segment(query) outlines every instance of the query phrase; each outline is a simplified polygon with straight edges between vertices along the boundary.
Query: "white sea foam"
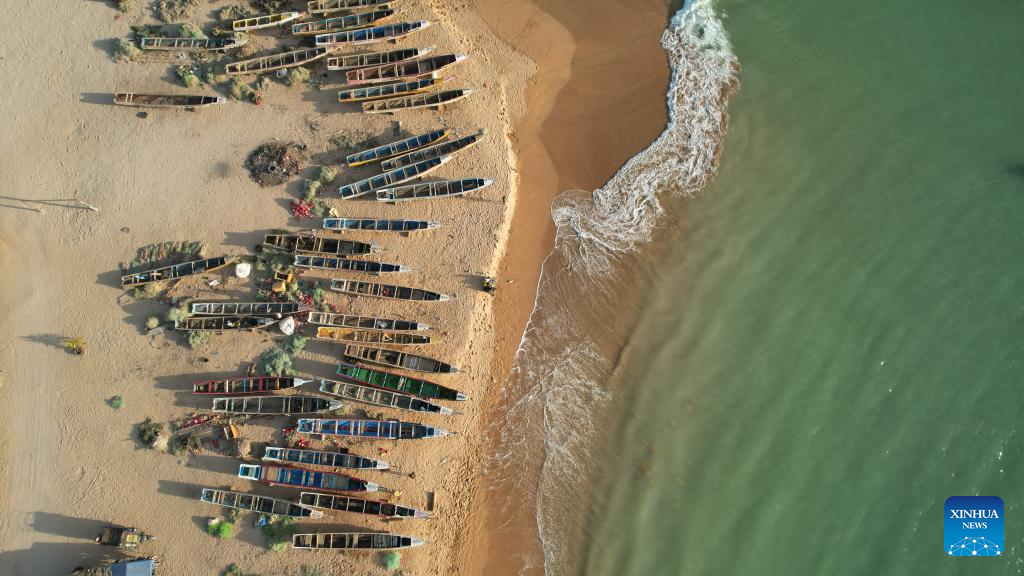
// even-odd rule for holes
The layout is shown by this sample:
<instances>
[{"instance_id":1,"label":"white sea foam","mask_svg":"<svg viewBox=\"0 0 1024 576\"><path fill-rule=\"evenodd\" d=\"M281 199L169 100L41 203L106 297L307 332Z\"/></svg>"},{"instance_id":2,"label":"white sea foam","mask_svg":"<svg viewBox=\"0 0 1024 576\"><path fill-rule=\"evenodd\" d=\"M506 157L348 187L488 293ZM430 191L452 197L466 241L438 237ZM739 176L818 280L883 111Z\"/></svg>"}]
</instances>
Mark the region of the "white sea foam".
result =
<instances>
[{"instance_id":1,"label":"white sea foam","mask_svg":"<svg viewBox=\"0 0 1024 576\"><path fill-rule=\"evenodd\" d=\"M666 193L687 196L699 193L714 175L726 123L725 100L736 79L736 60L721 22L715 15L711 0L691 0L675 15L661 39L672 69L668 93L669 125L656 141L630 160L602 187L591 194L567 193L557 200L551 212L557 228L555 249L545 262L533 312L517 353L511 384L504 390L507 426L501 421L501 452L493 459L491 472L518 481L517 494L537 494L535 508L547 575L573 572L565 541L579 527L577 515L585 506L585 496L577 484L590 473L595 434L592 418L612 398L606 384L617 360L602 354L603 333L582 333L573 327L602 325L602 319L615 318L620 311L612 296L617 262L649 240L662 208L657 197ZM522 506L522 501L506 503L509 513ZM541 462L541 466L522 466L530 460Z\"/></svg>"}]
</instances>

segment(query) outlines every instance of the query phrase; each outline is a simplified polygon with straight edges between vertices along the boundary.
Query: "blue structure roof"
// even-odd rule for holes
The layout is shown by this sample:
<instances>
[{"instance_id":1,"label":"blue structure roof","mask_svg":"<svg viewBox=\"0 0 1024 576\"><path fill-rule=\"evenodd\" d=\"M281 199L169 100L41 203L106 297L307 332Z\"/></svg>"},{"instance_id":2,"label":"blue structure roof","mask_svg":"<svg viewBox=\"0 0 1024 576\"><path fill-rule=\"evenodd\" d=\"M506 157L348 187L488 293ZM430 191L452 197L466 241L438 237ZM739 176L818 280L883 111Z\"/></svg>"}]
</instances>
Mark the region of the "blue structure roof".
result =
<instances>
[{"instance_id":1,"label":"blue structure roof","mask_svg":"<svg viewBox=\"0 0 1024 576\"><path fill-rule=\"evenodd\" d=\"M153 576L155 572L155 564L154 560L148 559L126 561L118 562L110 566L110 570L111 576Z\"/></svg>"}]
</instances>

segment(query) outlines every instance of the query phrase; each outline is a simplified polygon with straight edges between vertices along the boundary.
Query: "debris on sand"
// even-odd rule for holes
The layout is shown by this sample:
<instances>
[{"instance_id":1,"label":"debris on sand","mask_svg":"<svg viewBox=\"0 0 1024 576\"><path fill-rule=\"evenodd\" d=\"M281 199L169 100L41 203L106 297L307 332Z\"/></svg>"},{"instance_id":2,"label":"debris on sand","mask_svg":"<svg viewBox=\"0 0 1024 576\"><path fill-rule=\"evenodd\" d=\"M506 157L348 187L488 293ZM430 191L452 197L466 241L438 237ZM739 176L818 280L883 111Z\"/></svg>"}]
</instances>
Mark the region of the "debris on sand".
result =
<instances>
[{"instance_id":1,"label":"debris on sand","mask_svg":"<svg viewBox=\"0 0 1024 576\"><path fill-rule=\"evenodd\" d=\"M299 143L284 143L274 142L259 146L248 157L245 164L250 173L251 178L261 186L275 186L280 185L298 174L307 158L306 145Z\"/></svg>"}]
</instances>

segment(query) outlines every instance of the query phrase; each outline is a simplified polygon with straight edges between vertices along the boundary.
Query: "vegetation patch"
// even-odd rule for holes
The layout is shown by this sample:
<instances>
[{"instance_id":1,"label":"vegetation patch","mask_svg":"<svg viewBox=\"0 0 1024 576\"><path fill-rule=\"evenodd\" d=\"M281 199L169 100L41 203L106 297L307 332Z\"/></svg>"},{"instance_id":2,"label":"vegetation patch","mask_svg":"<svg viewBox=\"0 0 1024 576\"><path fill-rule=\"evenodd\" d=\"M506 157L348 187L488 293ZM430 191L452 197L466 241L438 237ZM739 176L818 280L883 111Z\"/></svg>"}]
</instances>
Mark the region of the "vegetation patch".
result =
<instances>
[{"instance_id":1,"label":"vegetation patch","mask_svg":"<svg viewBox=\"0 0 1024 576\"><path fill-rule=\"evenodd\" d=\"M183 436L178 436L168 445L168 450L172 455L179 456L187 451L194 454L199 452L202 447L202 443L195 431Z\"/></svg>"},{"instance_id":2,"label":"vegetation patch","mask_svg":"<svg viewBox=\"0 0 1024 576\"><path fill-rule=\"evenodd\" d=\"M290 544L292 535L297 531L294 525L294 519L290 517L269 516L261 514L257 522L258 524L262 523L261 530L263 534L267 537L267 548L274 551L279 551L284 549Z\"/></svg>"},{"instance_id":3,"label":"vegetation patch","mask_svg":"<svg viewBox=\"0 0 1024 576\"><path fill-rule=\"evenodd\" d=\"M229 538L233 537L234 524L221 519L212 519L207 525L207 533L218 538Z\"/></svg>"},{"instance_id":4,"label":"vegetation patch","mask_svg":"<svg viewBox=\"0 0 1024 576\"><path fill-rule=\"evenodd\" d=\"M175 70L175 74L185 87L192 88L197 86L201 83L197 71L196 66L192 64L184 64L176 67Z\"/></svg>"},{"instance_id":5,"label":"vegetation patch","mask_svg":"<svg viewBox=\"0 0 1024 576\"><path fill-rule=\"evenodd\" d=\"M206 39L207 36L198 25L188 22L178 24L178 31L179 37L184 37L198 39Z\"/></svg>"},{"instance_id":6,"label":"vegetation patch","mask_svg":"<svg viewBox=\"0 0 1024 576\"><path fill-rule=\"evenodd\" d=\"M86 343L83 337L70 337L62 340L62 347L68 351L77 355L81 355L85 353L86 349Z\"/></svg>"},{"instance_id":7,"label":"vegetation patch","mask_svg":"<svg viewBox=\"0 0 1024 576\"><path fill-rule=\"evenodd\" d=\"M251 0L251 2L257 10L263 13L274 13L281 12L291 4L291 0Z\"/></svg>"},{"instance_id":8,"label":"vegetation patch","mask_svg":"<svg viewBox=\"0 0 1024 576\"><path fill-rule=\"evenodd\" d=\"M113 57L116 62L130 62L138 59L142 55L142 51L133 40L125 38L119 38L115 40L113 48Z\"/></svg>"},{"instance_id":9,"label":"vegetation patch","mask_svg":"<svg viewBox=\"0 0 1024 576\"><path fill-rule=\"evenodd\" d=\"M177 22L183 20L191 19L194 15L200 3L200 0L158 0L155 9L156 14L159 19L165 22Z\"/></svg>"},{"instance_id":10,"label":"vegetation patch","mask_svg":"<svg viewBox=\"0 0 1024 576\"><path fill-rule=\"evenodd\" d=\"M212 337L212 332L205 330L194 330L188 332L187 340L191 349L196 350L206 345Z\"/></svg>"},{"instance_id":11,"label":"vegetation patch","mask_svg":"<svg viewBox=\"0 0 1024 576\"><path fill-rule=\"evenodd\" d=\"M300 66L289 69L288 73L285 78L285 83L292 88L298 85L308 84L311 74L310 69Z\"/></svg>"},{"instance_id":12,"label":"vegetation patch","mask_svg":"<svg viewBox=\"0 0 1024 576\"><path fill-rule=\"evenodd\" d=\"M165 425L162 423L156 423L148 416L144 421L136 426L136 432L140 441L147 446L152 445L159 435L163 434L165 430Z\"/></svg>"},{"instance_id":13,"label":"vegetation patch","mask_svg":"<svg viewBox=\"0 0 1024 576\"><path fill-rule=\"evenodd\" d=\"M152 282L133 288L131 295L135 300L148 299L152 299L160 297L165 292L165 287L164 282Z\"/></svg>"},{"instance_id":14,"label":"vegetation patch","mask_svg":"<svg viewBox=\"0 0 1024 576\"><path fill-rule=\"evenodd\" d=\"M294 363L292 357L282 349L274 348L266 351L261 355L259 364L263 374L269 376L289 376L294 374Z\"/></svg>"},{"instance_id":15,"label":"vegetation patch","mask_svg":"<svg viewBox=\"0 0 1024 576\"><path fill-rule=\"evenodd\" d=\"M284 341L283 347L285 352L290 355L294 355L303 350L309 338L294 334L293 334Z\"/></svg>"},{"instance_id":16,"label":"vegetation patch","mask_svg":"<svg viewBox=\"0 0 1024 576\"><path fill-rule=\"evenodd\" d=\"M388 551L383 556L382 562L385 568L390 571L398 571L401 567L401 554L397 551Z\"/></svg>"},{"instance_id":17,"label":"vegetation patch","mask_svg":"<svg viewBox=\"0 0 1024 576\"><path fill-rule=\"evenodd\" d=\"M131 272L135 272L170 265L200 258L203 248L202 242L186 241L184 242L165 242L144 246L138 249L134 260L126 266L121 266Z\"/></svg>"},{"instance_id":18,"label":"vegetation patch","mask_svg":"<svg viewBox=\"0 0 1024 576\"><path fill-rule=\"evenodd\" d=\"M114 395L110 400L110 406L116 410L120 410L123 405L123 397L119 395Z\"/></svg>"}]
</instances>

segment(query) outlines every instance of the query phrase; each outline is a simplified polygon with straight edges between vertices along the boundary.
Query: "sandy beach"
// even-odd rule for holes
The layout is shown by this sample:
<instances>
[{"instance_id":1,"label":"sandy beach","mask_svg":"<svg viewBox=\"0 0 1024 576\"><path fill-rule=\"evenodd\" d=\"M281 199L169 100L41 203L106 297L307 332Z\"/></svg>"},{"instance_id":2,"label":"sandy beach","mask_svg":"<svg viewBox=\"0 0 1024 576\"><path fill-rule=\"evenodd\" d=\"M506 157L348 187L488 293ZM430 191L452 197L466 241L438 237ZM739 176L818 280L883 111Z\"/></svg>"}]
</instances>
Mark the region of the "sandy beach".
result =
<instances>
[{"instance_id":1,"label":"sandy beach","mask_svg":"<svg viewBox=\"0 0 1024 576\"><path fill-rule=\"evenodd\" d=\"M172 456L140 445L132 430L146 417L166 423L209 405L189 394L193 380L241 375L262 352L280 343L279 333L223 333L195 352L177 334L145 335L146 318L166 313L166 303L129 298L119 286L119 263L130 261L138 247L163 241L202 241L207 255L247 255L269 230L316 228L319 221L293 219L287 207L301 190L302 178L265 189L251 181L242 163L253 148L274 139L307 144L311 160L301 176L311 177L317 165L336 165L355 143L391 140L444 126L464 135L486 128L487 140L435 173L440 178L488 177L496 184L470 197L394 207L324 196L342 216L421 218L442 222L442 228L405 237L351 233L345 237L380 243L385 261L407 265L416 271L381 280L454 294L457 299L443 304L389 303L330 295L327 300L344 311L426 321L443 340L424 353L456 364L462 372L433 379L471 395L458 416L420 416L350 404L344 412L420 421L455 431L456 435L434 440L344 443L359 455L383 458L415 476L366 472L365 478L401 492L400 503L423 508L433 492L434 519L389 523L347 515L329 515L309 528L395 532L424 538L429 544L402 554L404 574L501 573L504 552L482 527L492 523L480 475L488 444L485 420L510 363L530 310L541 260L552 242L549 200L566 188L596 188L664 125L664 56L656 44L668 10L657 1L641 10L616 4L574 19L571 7L552 9L553 16L528 3L454 5L409 1L403 19L430 19L432 27L400 44L470 55L451 83L479 89L470 99L440 111L412 111L393 116L361 115L336 104L337 73L328 73L322 90L274 84L261 107L239 102L200 112L152 111L144 118L110 103L113 91L215 93L208 86L187 90L173 80L173 60L116 64L111 57L113 39L130 36L130 26L156 22L144 6L123 15L105 1L60 7L29 5L0 49L0 68L16 87L0 104L8 126L0 140L0 172L6 176L0 214L0 368L1 458L0 572L7 574L62 574L76 566L94 564L111 553L90 541L104 524L133 525L159 536L148 548L171 574L216 574L232 563L254 573L293 574L306 567L334 572L385 573L377 555L267 551L265 538L245 515L231 540L218 540L204 533L206 521L222 512L197 500L202 486L292 497L292 491L258 486L236 477L239 461L210 445L194 455ZM225 272L179 282L168 296L251 301L254 287ZM312 341L295 360L300 376L331 377L341 351L338 344ZM243 425L245 437L261 443L279 437L279 421ZM89 345L81 358L61 349L61 338L81 335ZM71 23L62 35L40 37L33 33L55 17ZM279 32L254 34L254 43L267 52L283 43ZM494 298L478 290L481 275L498 276L500 289ZM613 41L585 35L618 20ZM227 2L211 2L194 20L203 25ZM343 184L373 172L345 169L334 184ZM98 212L72 207L71 198L96 206ZM327 280L333 275L305 272L302 280ZM115 394L125 398L120 411L107 403ZM223 283L213 290L203 282L215 278ZM650 90L630 90L639 78Z\"/></svg>"}]
</instances>

